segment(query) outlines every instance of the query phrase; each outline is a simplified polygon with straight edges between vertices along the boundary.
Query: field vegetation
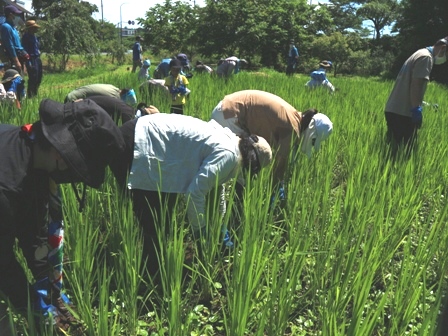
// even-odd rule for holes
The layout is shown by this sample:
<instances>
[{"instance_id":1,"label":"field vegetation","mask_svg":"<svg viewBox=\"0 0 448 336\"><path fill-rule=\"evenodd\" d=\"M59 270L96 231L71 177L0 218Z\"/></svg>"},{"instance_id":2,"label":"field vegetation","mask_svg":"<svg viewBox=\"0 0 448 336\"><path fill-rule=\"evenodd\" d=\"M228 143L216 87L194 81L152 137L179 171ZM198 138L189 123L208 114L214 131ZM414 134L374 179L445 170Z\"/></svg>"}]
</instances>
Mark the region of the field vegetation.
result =
<instances>
[{"instance_id":1,"label":"field vegetation","mask_svg":"<svg viewBox=\"0 0 448 336\"><path fill-rule=\"evenodd\" d=\"M236 218L230 187L228 212L224 220L231 229L236 249L222 251L218 243L219 230L208 245L206 257L199 260L193 250L182 204L178 206L169 237L160 234L162 250L159 256L142 255L141 229L133 217L131 202L119 196L113 176L109 172L103 186L98 190L89 189L86 207L83 213L78 212L78 204L70 186L63 187L68 262L65 266L66 291L76 306L76 314L85 324L88 335L112 336L117 335L271 335L434 335L447 286L448 236L447 226L448 146L448 100L445 87L430 82L425 98L427 102L440 104L438 110L426 108L416 150L408 157L401 156L391 161L385 138L384 106L393 83L375 78L343 77L329 78L338 89L332 96L325 91L307 91L304 86L309 76L301 74L288 78L284 74L262 69L259 73L244 71L227 81L197 74L190 80L191 95L186 103L185 113L208 121L213 108L226 94L243 89L259 89L277 94L300 110L315 108L328 115L334 124L333 134L322 146L321 151L309 161L303 154L293 158L286 183L287 197L284 206L269 207L272 184L269 168L251 182L244 195L243 214ZM0 111L0 122L20 125L38 120L39 101L47 97L61 102L69 91L84 84L109 83L119 87L138 87L137 75L126 70L127 66L102 65L94 69L81 69L46 75L38 97L26 100L21 111ZM36 335L31 316L14 316L18 330L25 335ZM151 278L145 270L145 264L160 261L160 277ZM169 104L159 96L148 101L164 112L169 111ZM221 221L211 206L209 227L219 228ZM48 327L48 336L54 332Z\"/></svg>"}]
</instances>

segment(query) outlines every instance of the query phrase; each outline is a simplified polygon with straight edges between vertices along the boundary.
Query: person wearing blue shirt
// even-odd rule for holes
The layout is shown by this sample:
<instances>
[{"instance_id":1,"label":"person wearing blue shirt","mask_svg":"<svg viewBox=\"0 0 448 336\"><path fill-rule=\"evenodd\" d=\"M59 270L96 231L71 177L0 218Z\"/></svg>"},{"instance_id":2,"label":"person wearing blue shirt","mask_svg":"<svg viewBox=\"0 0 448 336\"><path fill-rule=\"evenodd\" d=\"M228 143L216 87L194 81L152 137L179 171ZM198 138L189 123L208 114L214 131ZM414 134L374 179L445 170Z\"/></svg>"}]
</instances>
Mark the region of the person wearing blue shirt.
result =
<instances>
[{"instance_id":1,"label":"person wearing blue shirt","mask_svg":"<svg viewBox=\"0 0 448 336\"><path fill-rule=\"evenodd\" d=\"M286 75L290 76L294 74L298 63L299 53L297 48L295 45L293 40L291 40L290 43L288 56L286 72Z\"/></svg>"},{"instance_id":2,"label":"person wearing blue shirt","mask_svg":"<svg viewBox=\"0 0 448 336\"><path fill-rule=\"evenodd\" d=\"M142 52L143 54L142 48L140 42L144 40L140 37L142 36L136 36L136 40L133 46L133 64L132 73L135 73L137 67L141 68L143 63Z\"/></svg>"},{"instance_id":3,"label":"person wearing blue shirt","mask_svg":"<svg viewBox=\"0 0 448 336\"><path fill-rule=\"evenodd\" d=\"M162 60L156 68L153 75L155 79L163 79L169 76L170 68L170 63L172 59L173 58L164 58L166 59L162 59Z\"/></svg>"},{"instance_id":4,"label":"person wearing blue shirt","mask_svg":"<svg viewBox=\"0 0 448 336\"><path fill-rule=\"evenodd\" d=\"M17 71L22 72L22 65L21 63L26 61L29 59L29 55L25 51L21 44L20 38L16 27L22 19L21 17L22 13L19 9L12 5L8 5L4 7L4 13L6 20L1 27L1 37L2 45L5 49L5 51L9 58L11 63L11 66L16 68Z\"/></svg>"},{"instance_id":5,"label":"person wearing blue shirt","mask_svg":"<svg viewBox=\"0 0 448 336\"><path fill-rule=\"evenodd\" d=\"M26 97L25 86L25 82L18 71L14 69L9 69L5 71L5 72L1 81L1 85L2 84L6 92L6 97L11 97L11 101L17 108L21 109L21 103L22 99Z\"/></svg>"},{"instance_id":6,"label":"person wearing blue shirt","mask_svg":"<svg viewBox=\"0 0 448 336\"><path fill-rule=\"evenodd\" d=\"M25 63L28 74L28 81L27 94L28 98L30 98L37 95L38 89L41 83L42 79L42 63L40 57L40 51L39 49L40 45L38 37L35 35L40 27L34 20L27 20L25 26L26 30L22 37L22 44L27 53L30 55L30 59Z\"/></svg>"}]
</instances>

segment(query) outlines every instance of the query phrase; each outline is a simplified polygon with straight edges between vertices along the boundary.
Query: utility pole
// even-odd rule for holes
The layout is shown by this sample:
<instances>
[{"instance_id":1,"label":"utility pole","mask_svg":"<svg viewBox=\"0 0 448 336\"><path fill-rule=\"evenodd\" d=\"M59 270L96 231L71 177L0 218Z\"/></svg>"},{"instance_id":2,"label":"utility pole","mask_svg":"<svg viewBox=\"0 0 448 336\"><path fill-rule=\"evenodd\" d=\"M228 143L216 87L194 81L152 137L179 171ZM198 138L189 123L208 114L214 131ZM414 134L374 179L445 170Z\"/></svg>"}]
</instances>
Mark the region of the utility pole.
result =
<instances>
[{"instance_id":1,"label":"utility pole","mask_svg":"<svg viewBox=\"0 0 448 336\"><path fill-rule=\"evenodd\" d=\"M124 4L128 4L126 3L122 3L120 6L120 43L122 46L122 32L123 34L122 27L122 7Z\"/></svg>"}]
</instances>

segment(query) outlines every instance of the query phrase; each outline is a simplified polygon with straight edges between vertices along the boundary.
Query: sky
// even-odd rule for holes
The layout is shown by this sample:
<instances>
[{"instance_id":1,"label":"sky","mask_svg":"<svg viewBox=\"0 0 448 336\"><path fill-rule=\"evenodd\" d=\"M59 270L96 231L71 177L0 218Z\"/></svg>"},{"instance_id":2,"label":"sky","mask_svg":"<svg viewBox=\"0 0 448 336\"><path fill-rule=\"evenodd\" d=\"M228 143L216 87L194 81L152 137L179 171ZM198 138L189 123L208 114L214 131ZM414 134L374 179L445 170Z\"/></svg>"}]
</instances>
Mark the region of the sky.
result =
<instances>
[{"instance_id":1,"label":"sky","mask_svg":"<svg viewBox=\"0 0 448 336\"><path fill-rule=\"evenodd\" d=\"M127 22L130 20L135 20L139 17L144 18L147 10L157 4L161 4L165 2L164 0L91 0L83 0L97 5L99 11L92 16L97 20L101 20L103 15L104 20L112 23L116 25L120 23L120 7L121 9L121 15L123 23L123 27L127 26L131 28L134 26L129 26ZM183 0L191 3L191 4L195 3L200 6L205 6L205 0ZM32 12L31 4L31 0L21 0L25 2L24 7ZM313 4L329 2L328 0L309 0ZM103 5L103 9L101 9L101 2Z\"/></svg>"}]
</instances>

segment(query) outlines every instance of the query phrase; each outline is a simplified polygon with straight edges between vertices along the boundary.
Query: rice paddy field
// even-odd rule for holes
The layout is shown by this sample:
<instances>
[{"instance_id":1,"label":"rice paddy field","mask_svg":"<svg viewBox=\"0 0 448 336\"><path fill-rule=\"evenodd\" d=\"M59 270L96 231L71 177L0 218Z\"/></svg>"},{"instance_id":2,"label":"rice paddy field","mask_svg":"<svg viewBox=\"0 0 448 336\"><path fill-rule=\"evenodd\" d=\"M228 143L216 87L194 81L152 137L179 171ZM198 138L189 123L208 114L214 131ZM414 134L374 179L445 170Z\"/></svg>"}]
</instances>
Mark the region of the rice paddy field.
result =
<instances>
[{"instance_id":1,"label":"rice paddy field","mask_svg":"<svg viewBox=\"0 0 448 336\"><path fill-rule=\"evenodd\" d=\"M143 255L140 227L134 219L130 201L119 196L113 176L109 173L100 190L89 189L86 209L80 214L74 193L68 185L63 187L66 234L65 247L69 260L65 266L66 292L76 306L76 315L84 322L87 335L171 335L178 336L219 335L237 336L250 335L434 335L447 291L448 251L448 210L446 197L448 189L448 101L447 88L434 83L428 85L425 101L439 104L438 110L426 107L416 149L407 157L400 155L394 160L390 159L385 133L384 107L394 82L373 78L329 77L338 90L332 95L320 90L308 91L304 86L309 77L304 73L290 78L282 74L267 70L256 72L244 71L227 81L197 74L190 81L191 94L184 110L186 114L208 120L214 107L226 94L245 89L259 89L279 95L300 111L315 108L329 116L334 126L333 134L309 161L304 154L292 160L286 186L287 202L274 208L269 206L272 184L268 168L246 188L243 204L244 211L236 226L230 186L228 211L223 221L232 229L235 250L222 251L218 243L219 229L205 247L205 257L198 259L193 251L181 198L168 237L160 233L161 250L158 256ZM36 121L40 99L47 97L61 102L69 91L84 84L109 83L119 87L138 87L137 74L132 74L123 66L96 70L75 70L62 74L46 74L38 97L24 101L22 111L1 111L1 123L21 124ZM25 335L38 335L29 316L15 316L17 329ZM145 264L161 263L160 276L153 279L147 274ZM160 97L153 97L149 102L164 112L169 112L169 103ZM211 206L209 227L219 228L221 221ZM47 335L55 334L49 327Z\"/></svg>"}]
</instances>

